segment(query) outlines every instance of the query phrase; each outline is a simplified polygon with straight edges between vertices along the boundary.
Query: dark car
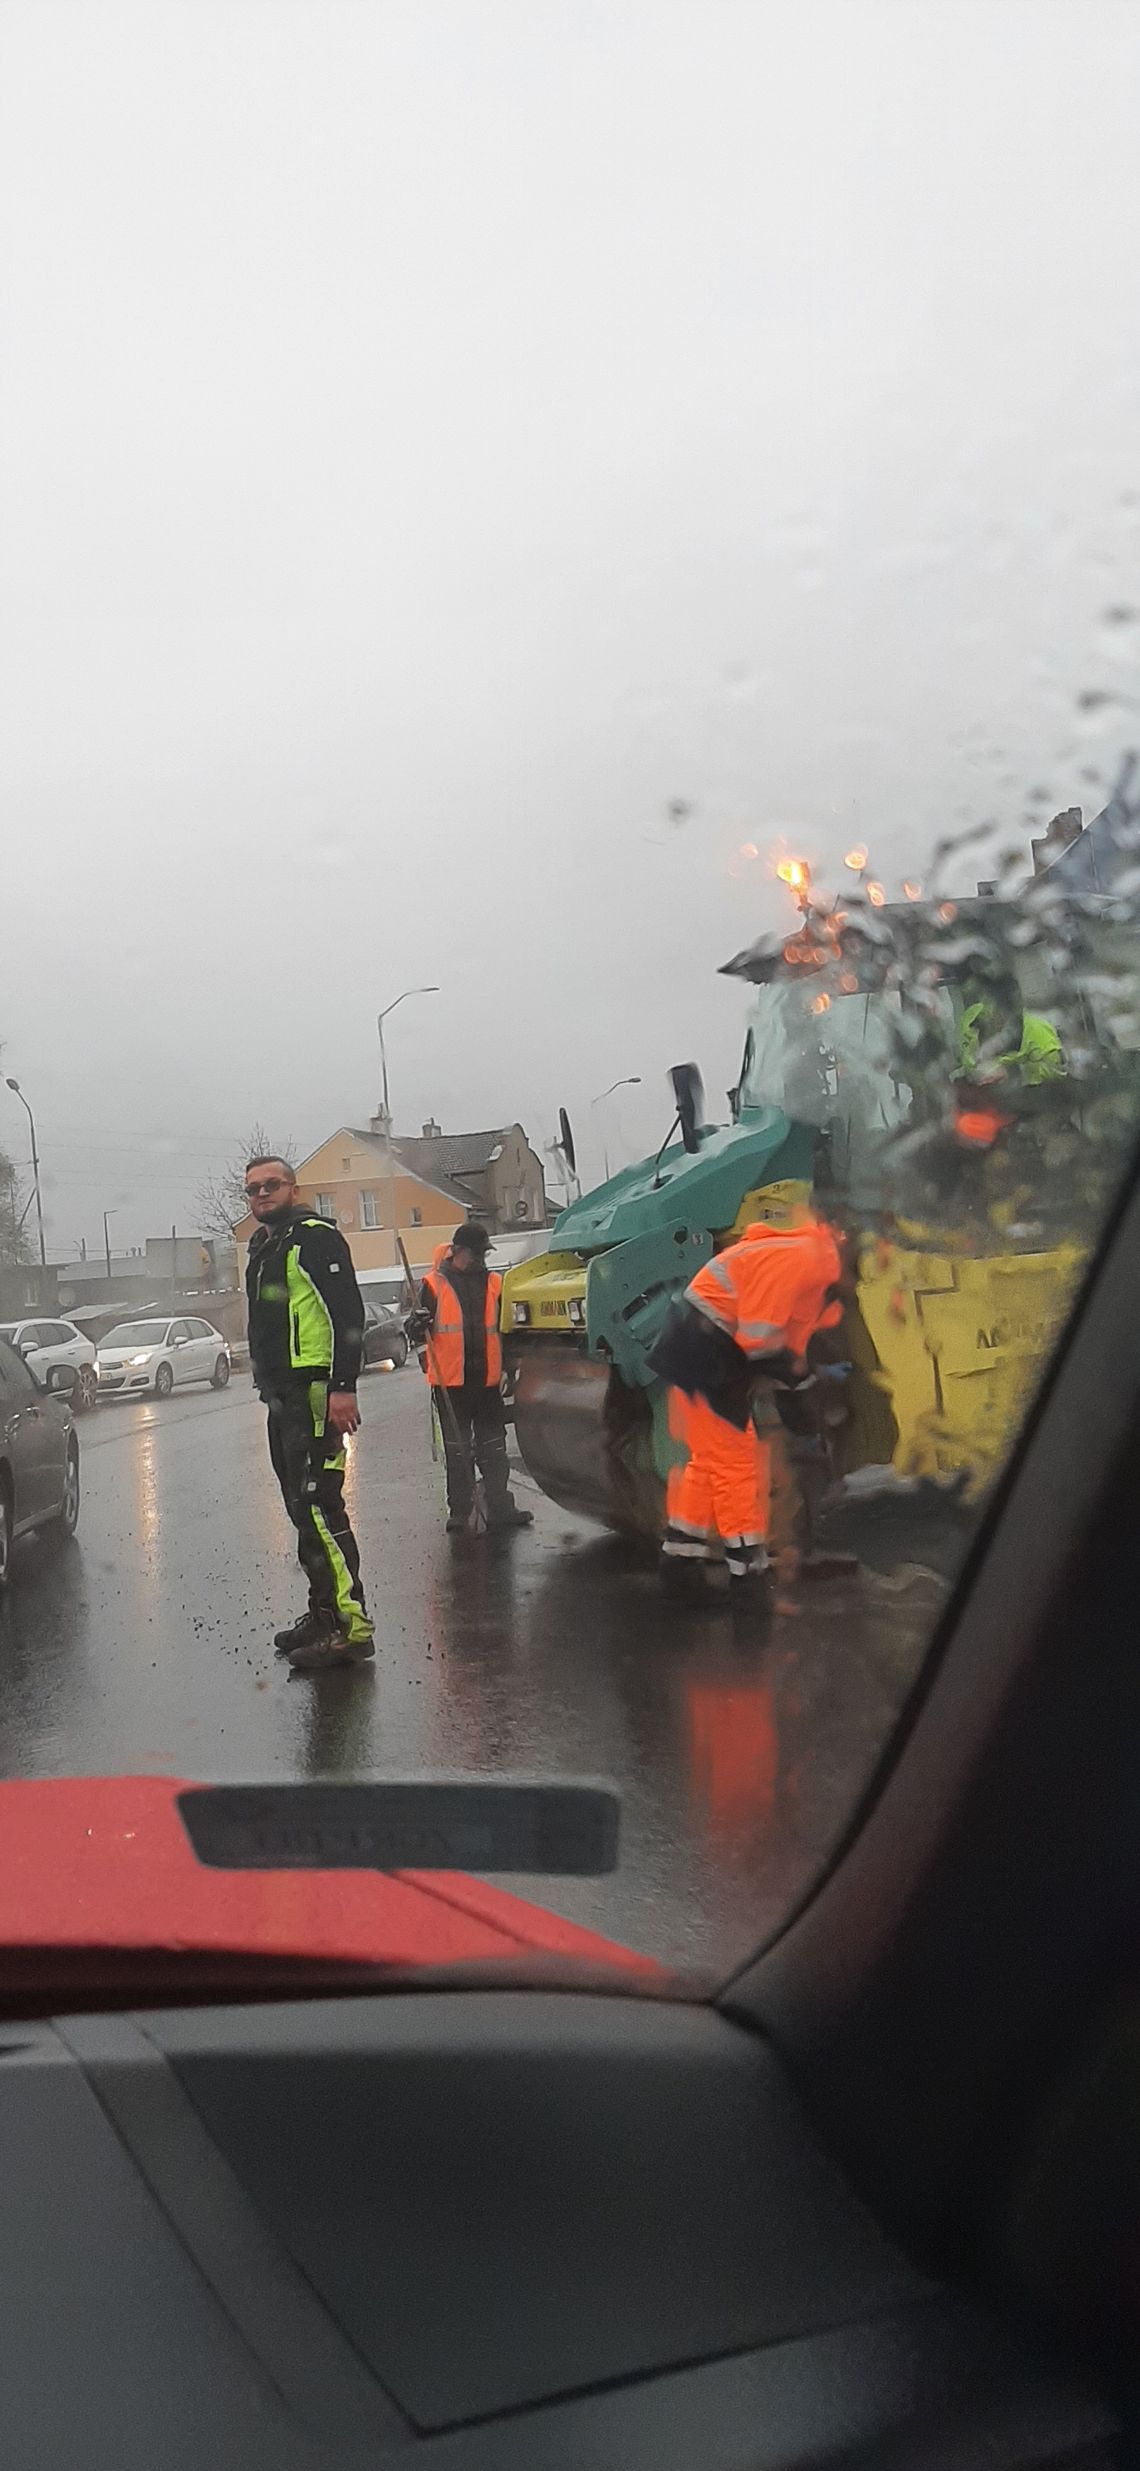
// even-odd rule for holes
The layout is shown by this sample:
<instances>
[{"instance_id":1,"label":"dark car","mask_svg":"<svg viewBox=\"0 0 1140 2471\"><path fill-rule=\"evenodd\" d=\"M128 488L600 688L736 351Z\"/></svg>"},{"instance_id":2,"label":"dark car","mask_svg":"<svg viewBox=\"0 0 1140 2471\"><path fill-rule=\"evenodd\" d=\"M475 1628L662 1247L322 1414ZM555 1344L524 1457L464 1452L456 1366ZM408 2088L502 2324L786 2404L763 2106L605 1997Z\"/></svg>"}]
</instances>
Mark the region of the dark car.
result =
<instances>
[{"instance_id":1,"label":"dark car","mask_svg":"<svg viewBox=\"0 0 1140 2471\"><path fill-rule=\"evenodd\" d=\"M365 1299L364 1360L366 1370L389 1361L397 1370L406 1364L409 1352L408 1341L403 1326L402 1312L396 1304L382 1299Z\"/></svg>"},{"instance_id":2,"label":"dark car","mask_svg":"<svg viewBox=\"0 0 1140 2471\"><path fill-rule=\"evenodd\" d=\"M12 1546L18 1537L50 1525L69 1537L78 1525L80 1498L79 1451L70 1396L78 1381L74 1366L53 1363L41 1383L16 1348L0 1338L0 1587L8 1576Z\"/></svg>"}]
</instances>

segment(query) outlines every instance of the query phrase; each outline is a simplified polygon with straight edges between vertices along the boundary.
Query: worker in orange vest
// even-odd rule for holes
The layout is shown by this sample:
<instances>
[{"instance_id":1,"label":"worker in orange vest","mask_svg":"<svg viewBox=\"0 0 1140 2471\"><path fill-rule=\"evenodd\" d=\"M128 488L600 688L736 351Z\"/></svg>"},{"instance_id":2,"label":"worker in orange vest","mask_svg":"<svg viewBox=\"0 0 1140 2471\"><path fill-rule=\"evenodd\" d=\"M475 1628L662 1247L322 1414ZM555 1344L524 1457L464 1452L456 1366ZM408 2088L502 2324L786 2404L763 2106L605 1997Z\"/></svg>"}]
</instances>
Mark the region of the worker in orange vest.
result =
<instances>
[{"instance_id":1,"label":"worker in orange vest","mask_svg":"<svg viewBox=\"0 0 1140 2471\"><path fill-rule=\"evenodd\" d=\"M509 1490L505 1416L501 1392L502 1350L499 1332L502 1278L486 1266L491 1237L480 1223L470 1220L457 1228L449 1246L441 1247L421 1287L418 1307L407 1322L408 1334L420 1349L430 1384L447 1391L447 1406L440 1418L445 1454L449 1533L467 1529L474 1508L476 1463L484 1481L488 1527L502 1530L532 1525L532 1514L516 1507Z\"/></svg>"},{"instance_id":2,"label":"worker in orange vest","mask_svg":"<svg viewBox=\"0 0 1140 2471\"><path fill-rule=\"evenodd\" d=\"M771 1446L756 1430L752 1413L753 1388L760 1378L788 1390L808 1382L807 1345L817 1331L838 1324L842 1309L837 1292L842 1267L838 1244L830 1228L811 1217L787 1228L752 1223L743 1236L702 1267L668 1317L650 1358L653 1369L670 1382L669 1429L685 1455L669 1474L660 1572L671 1592L700 1591L704 1565L722 1550L732 1600L766 1607Z\"/></svg>"}]
</instances>

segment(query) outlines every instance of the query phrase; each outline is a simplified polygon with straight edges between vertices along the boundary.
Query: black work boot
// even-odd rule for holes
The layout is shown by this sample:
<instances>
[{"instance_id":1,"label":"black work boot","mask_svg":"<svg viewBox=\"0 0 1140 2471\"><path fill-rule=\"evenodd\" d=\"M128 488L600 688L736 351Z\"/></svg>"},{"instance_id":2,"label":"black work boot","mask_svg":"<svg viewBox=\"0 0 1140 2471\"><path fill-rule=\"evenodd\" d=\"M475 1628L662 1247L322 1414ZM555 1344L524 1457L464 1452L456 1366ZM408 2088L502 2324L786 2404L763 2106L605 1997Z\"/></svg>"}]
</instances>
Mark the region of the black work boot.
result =
<instances>
[{"instance_id":1,"label":"black work boot","mask_svg":"<svg viewBox=\"0 0 1140 2471\"><path fill-rule=\"evenodd\" d=\"M487 1525L490 1530L515 1530L530 1527L534 1522L533 1513L517 1506L509 1494L502 1503L488 1508Z\"/></svg>"},{"instance_id":2,"label":"black work boot","mask_svg":"<svg viewBox=\"0 0 1140 2471\"><path fill-rule=\"evenodd\" d=\"M323 1635L327 1624L326 1617L311 1605L295 1622L275 1634L274 1648L276 1657L284 1657L291 1654L296 1647L307 1646Z\"/></svg>"},{"instance_id":3,"label":"black work boot","mask_svg":"<svg viewBox=\"0 0 1140 2471\"><path fill-rule=\"evenodd\" d=\"M292 1671L313 1672L348 1668L373 1660L375 1655L373 1627L367 1615L360 1613L346 1630L332 1617L323 1618L311 1639L293 1650L289 1657Z\"/></svg>"},{"instance_id":4,"label":"black work boot","mask_svg":"<svg viewBox=\"0 0 1140 2471\"><path fill-rule=\"evenodd\" d=\"M728 1587L730 1609L734 1618L754 1629L764 1626L770 1620L773 1608L769 1566L765 1563L753 1566L741 1573L730 1573Z\"/></svg>"},{"instance_id":5,"label":"black work boot","mask_svg":"<svg viewBox=\"0 0 1140 2471\"><path fill-rule=\"evenodd\" d=\"M663 1592L674 1601L692 1604L707 1600L707 1562L693 1558L662 1554L659 1560L659 1576Z\"/></svg>"}]
</instances>

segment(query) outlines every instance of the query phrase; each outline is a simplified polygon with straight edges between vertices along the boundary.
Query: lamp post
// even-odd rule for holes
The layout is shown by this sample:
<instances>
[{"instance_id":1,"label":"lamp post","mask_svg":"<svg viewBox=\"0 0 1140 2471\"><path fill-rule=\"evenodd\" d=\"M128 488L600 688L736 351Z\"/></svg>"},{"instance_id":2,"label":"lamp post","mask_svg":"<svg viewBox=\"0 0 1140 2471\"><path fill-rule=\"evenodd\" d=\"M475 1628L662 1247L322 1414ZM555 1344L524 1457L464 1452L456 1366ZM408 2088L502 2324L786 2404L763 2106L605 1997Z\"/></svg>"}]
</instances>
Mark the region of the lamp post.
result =
<instances>
[{"instance_id":1,"label":"lamp post","mask_svg":"<svg viewBox=\"0 0 1140 2471\"><path fill-rule=\"evenodd\" d=\"M377 1026L380 1050L382 1081L382 1111L390 1123L390 1109L389 1088L384 1035L384 1022L397 1007L410 996L434 993L441 990L435 986L422 986L406 990L378 1013Z\"/></svg>"},{"instance_id":2,"label":"lamp post","mask_svg":"<svg viewBox=\"0 0 1140 2471\"><path fill-rule=\"evenodd\" d=\"M389 1193L389 1208L392 1225L393 1264L398 1267L397 1221L394 1164L391 1139L392 1123L384 1033L384 1022L397 1007L411 996L440 992L435 985L408 988L377 1013L377 1027L380 1051L382 1084L381 1105L386 1154L386 1164Z\"/></svg>"},{"instance_id":3,"label":"lamp post","mask_svg":"<svg viewBox=\"0 0 1140 2471\"><path fill-rule=\"evenodd\" d=\"M620 1077L604 1091L591 1100L591 1111L617 1090L626 1086L640 1086L641 1075ZM608 1147L603 1137L603 1156L605 1177L608 1182L610 1175L610 1165Z\"/></svg>"},{"instance_id":4,"label":"lamp post","mask_svg":"<svg viewBox=\"0 0 1140 2471\"><path fill-rule=\"evenodd\" d=\"M113 1278L109 1232L109 1216L117 1214L117 1212L104 1210L102 1214L103 1220L106 1273L109 1282Z\"/></svg>"},{"instance_id":5,"label":"lamp post","mask_svg":"<svg viewBox=\"0 0 1140 2471\"><path fill-rule=\"evenodd\" d=\"M17 1079L6 1075L7 1087L20 1098L29 1118L35 1202L37 1215L39 1247L41 1266L46 1266L46 1253L41 1195L39 1161L35 1123L32 1109Z\"/></svg>"}]
</instances>

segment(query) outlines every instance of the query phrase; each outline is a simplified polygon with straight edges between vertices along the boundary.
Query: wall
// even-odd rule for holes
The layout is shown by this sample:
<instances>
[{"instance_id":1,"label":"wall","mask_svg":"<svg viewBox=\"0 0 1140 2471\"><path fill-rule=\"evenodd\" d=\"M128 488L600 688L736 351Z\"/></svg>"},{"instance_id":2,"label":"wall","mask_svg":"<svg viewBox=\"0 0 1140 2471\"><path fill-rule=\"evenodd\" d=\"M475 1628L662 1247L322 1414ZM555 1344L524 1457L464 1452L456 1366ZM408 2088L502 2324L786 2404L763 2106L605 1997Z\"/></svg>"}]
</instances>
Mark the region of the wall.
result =
<instances>
[{"instance_id":1,"label":"wall","mask_svg":"<svg viewBox=\"0 0 1140 2471\"><path fill-rule=\"evenodd\" d=\"M10 1320L40 1313L54 1317L60 1310L58 1295L58 1275L55 1267L44 1268L37 1264L17 1267L0 1266L0 1319Z\"/></svg>"},{"instance_id":2,"label":"wall","mask_svg":"<svg viewBox=\"0 0 1140 2471\"><path fill-rule=\"evenodd\" d=\"M491 1167L492 1188L497 1218L505 1233L507 1226L526 1223L516 1218L515 1202L521 1198L527 1203L527 1219L531 1224L542 1225L545 1220L545 1188L541 1162L526 1139L521 1126L515 1124L504 1133L502 1155Z\"/></svg>"},{"instance_id":3,"label":"wall","mask_svg":"<svg viewBox=\"0 0 1140 2471\"><path fill-rule=\"evenodd\" d=\"M399 1266L392 1230L393 1187L397 1222L414 1268L428 1265L437 1246L448 1241L465 1213L456 1202L400 1169L390 1181L381 1147L356 1141L350 1131L343 1130L335 1134L304 1161L299 1187L302 1202L316 1210L319 1194L328 1193L335 1201L337 1222L346 1239L356 1268L361 1272ZM237 1229L240 1282L244 1282L248 1245L256 1223L249 1217ZM362 1224L361 1193L374 1194L379 1225L370 1229ZM418 1226L412 1213L420 1212Z\"/></svg>"}]
</instances>

